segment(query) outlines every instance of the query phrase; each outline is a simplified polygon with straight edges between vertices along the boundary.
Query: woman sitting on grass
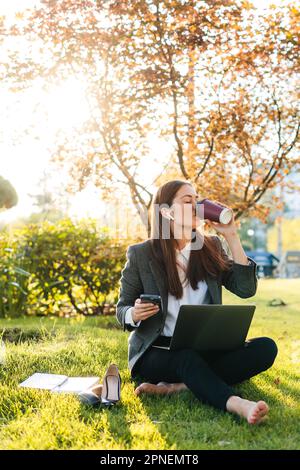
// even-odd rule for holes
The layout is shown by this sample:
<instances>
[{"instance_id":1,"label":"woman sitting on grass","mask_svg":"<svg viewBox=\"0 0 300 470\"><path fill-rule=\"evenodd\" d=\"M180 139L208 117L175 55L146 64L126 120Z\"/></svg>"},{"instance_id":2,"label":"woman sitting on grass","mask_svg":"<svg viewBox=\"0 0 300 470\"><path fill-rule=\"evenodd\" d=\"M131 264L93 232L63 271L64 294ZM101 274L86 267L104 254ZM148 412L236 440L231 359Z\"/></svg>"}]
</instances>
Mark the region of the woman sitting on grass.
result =
<instances>
[{"instance_id":1,"label":"woman sitting on grass","mask_svg":"<svg viewBox=\"0 0 300 470\"><path fill-rule=\"evenodd\" d=\"M181 304L222 304L222 285L239 297L246 298L255 295L257 287L256 263L244 253L233 217L228 225L207 221L215 229L226 238L233 260L228 257L222 247L219 237L205 234L196 213L197 195L192 185L186 181L172 180L160 187L153 202L151 239L129 246L127 253L127 262L122 272L119 299L117 305L117 317L124 330L130 330L128 359L132 378L144 381L134 390L137 395L144 393L168 394L188 388L201 401L222 410L237 414L247 419L248 423L253 424L259 423L268 413L268 405L263 401L256 402L245 399L233 389L232 385L242 382L271 367L277 355L277 348L275 342L267 337L254 338L245 342L242 347L229 352L200 352L189 348L172 351L153 347L157 339L170 340L174 330L179 309ZM140 303L140 294L159 294L162 299L162 308L150 303ZM165 237L166 222L169 226L169 236Z\"/></svg>"}]
</instances>

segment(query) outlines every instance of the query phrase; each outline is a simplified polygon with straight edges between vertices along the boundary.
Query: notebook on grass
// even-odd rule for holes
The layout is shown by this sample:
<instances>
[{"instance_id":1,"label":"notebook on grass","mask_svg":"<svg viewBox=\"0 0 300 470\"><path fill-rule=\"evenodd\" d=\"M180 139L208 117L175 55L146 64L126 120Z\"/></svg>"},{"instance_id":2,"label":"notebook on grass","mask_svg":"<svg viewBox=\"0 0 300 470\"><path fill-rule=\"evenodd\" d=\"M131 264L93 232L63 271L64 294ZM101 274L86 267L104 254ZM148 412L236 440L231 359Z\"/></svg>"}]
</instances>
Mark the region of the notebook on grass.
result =
<instances>
[{"instance_id":1,"label":"notebook on grass","mask_svg":"<svg viewBox=\"0 0 300 470\"><path fill-rule=\"evenodd\" d=\"M99 383L99 377L70 377L63 375L52 374L42 373L35 373L18 385L21 387L49 390L53 392L75 393L79 393L88 389Z\"/></svg>"}]
</instances>

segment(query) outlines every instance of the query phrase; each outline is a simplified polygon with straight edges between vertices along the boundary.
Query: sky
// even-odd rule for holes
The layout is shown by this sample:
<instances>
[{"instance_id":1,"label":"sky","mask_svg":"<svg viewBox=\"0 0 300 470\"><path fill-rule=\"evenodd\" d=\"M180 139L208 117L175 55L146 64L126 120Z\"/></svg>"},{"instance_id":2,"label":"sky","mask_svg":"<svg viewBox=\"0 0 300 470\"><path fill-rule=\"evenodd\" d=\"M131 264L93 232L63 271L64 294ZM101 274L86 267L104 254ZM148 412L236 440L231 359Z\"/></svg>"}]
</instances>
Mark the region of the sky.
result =
<instances>
[{"instance_id":1,"label":"sky","mask_svg":"<svg viewBox=\"0 0 300 470\"><path fill-rule=\"evenodd\" d=\"M0 131L0 175L9 180L15 188L19 197L19 201L17 205L9 210L0 212L0 222L8 223L19 217L29 216L34 210L34 200L30 195L40 193L40 181L43 177L45 171L51 168L50 162L51 147L57 132L61 130L72 138L72 133L76 132L76 128L88 117L88 105L84 91L84 76L80 79L69 77L67 80L47 91L47 93L37 86L21 94L15 94L6 89L3 84L0 88L0 120L2 124ZM69 214L74 217L85 217L90 216L96 218L104 213L105 207L96 188L90 185L90 186L70 199ZM37 0L14 0L6 1L0 0L0 15L9 15L12 21L15 14L26 7L31 7L37 4ZM162 149L163 143L152 139L149 160L153 161L157 154L167 150ZM38 123L38 136L29 134L16 141L16 134L25 129L32 123L36 128ZM145 181L152 182L157 175L152 163L145 171L146 176ZM55 180L55 184L65 184L64 172L58 171ZM51 190L51 186L47 185L47 190Z\"/></svg>"},{"instance_id":2,"label":"sky","mask_svg":"<svg viewBox=\"0 0 300 470\"><path fill-rule=\"evenodd\" d=\"M21 11L27 8L31 8L38 4L40 2L37 0L0 0L0 13L3 14L13 14L17 11Z\"/></svg>"},{"instance_id":3,"label":"sky","mask_svg":"<svg viewBox=\"0 0 300 470\"><path fill-rule=\"evenodd\" d=\"M61 129L68 133L76 132L76 126L87 117L88 109L84 94L84 76L81 81L70 78L59 86L54 87L46 93L36 89L34 98L32 92L22 95L22 99L18 102L16 96L1 86L0 91L0 100L1 104L0 117L2 123L0 137L0 175L9 180L15 187L19 196L19 204L14 208L0 213L0 221L8 222L20 216L28 216L33 210L33 200L28 194L38 193L38 186L45 170L49 167L50 147L56 132ZM89 188L71 200L70 214L78 217L103 215L104 207L95 188ZM13 144L12 143L15 138L15 131L23 128L24 124L30 123L34 113L33 104L34 100L39 102L40 121L39 128L39 138L30 135ZM13 19L15 14L26 8L31 8L38 4L38 0L0 0L0 16L7 16ZM159 154L167 153L167 148L162 148L162 143L153 140L149 160ZM254 0L253 2L257 8L264 8L271 4L282 4L283 0ZM149 181L153 180L156 175L153 165L148 167L146 173Z\"/></svg>"},{"instance_id":4,"label":"sky","mask_svg":"<svg viewBox=\"0 0 300 470\"><path fill-rule=\"evenodd\" d=\"M46 93L36 90L36 97L32 95L32 91L23 94L17 99L14 94L9 92L2 86L0 91L2 134L0 132L0 175L9 180L17 191L19 199L17 206L4 212L0 212L0 221L9 222L21 216L27 216L35 210L33 205L34 199L28 195L40 193L40 181L49 166L50 148L55 133L60 129L72 133L77 125L87 117L88 108L81 82L72 78ZM91 188L71 199L70 214L78 217L103 215L104 207L95 188ZM12 21L16 13L39 4L38 0L0 0L0 16L5 16ZM39 132L39 139L29 135L12 144L15 139L15 131L25 128L24 124L29 124L36 109L32 108L37 100L39 104L40 115ZM60 174L61 178L63 183L63 174ZM58 180L59 173L55 179Z\"/></svg>"},{"instance_id":5,"label":"sky","mask_svg":"<svg viewBox=\"0 0 300 470\"><path fill-rule=\"evenodd\" d=\"M39 3L39 0L0 0L0 12L1 14L5 13L14 14L14 12L23 10L24 9L33 7ZM262 9L272 4L276 4L277 5L285 3L285 0L250 0L256 6L254 7Z\"/></svg>"}]
</instances>

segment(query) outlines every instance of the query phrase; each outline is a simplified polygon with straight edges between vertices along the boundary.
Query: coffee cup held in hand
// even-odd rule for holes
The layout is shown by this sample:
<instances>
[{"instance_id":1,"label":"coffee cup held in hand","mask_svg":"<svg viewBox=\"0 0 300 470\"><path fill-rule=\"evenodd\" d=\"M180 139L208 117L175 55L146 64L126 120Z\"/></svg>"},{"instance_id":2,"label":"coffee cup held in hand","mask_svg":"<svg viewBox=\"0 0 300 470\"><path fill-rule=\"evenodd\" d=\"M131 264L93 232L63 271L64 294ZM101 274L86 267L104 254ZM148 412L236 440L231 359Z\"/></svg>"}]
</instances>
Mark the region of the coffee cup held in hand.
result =
<instances>
[{"instance_id":1,"label":"coffee cup held in hand","mask_svg":"<svg viewBox=\"0 0 300 470\"><path fill-rule=\"evenodd\" d=\"M204 219L208 219L208 220L224 224L228 224L231 222L233 214L232 210L224 206L219 203L214 202L206 198L198 202L198 204L203 204L204 206L204 216L203 214Z\"/></svg>"}]
</instances>

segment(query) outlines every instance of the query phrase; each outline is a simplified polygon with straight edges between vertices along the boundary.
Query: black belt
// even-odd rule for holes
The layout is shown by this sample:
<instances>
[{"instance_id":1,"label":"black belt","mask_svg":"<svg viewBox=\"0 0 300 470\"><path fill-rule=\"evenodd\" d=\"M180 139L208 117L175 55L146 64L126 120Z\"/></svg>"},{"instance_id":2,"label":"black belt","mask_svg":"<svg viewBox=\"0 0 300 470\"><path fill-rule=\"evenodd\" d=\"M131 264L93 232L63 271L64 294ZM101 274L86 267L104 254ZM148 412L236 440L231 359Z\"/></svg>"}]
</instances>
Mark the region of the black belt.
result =
<instances>
[{"instance_id":1,"label":"black belt","mask_svg":"<svg viewBox=\"0 0 300 470\"><path fill-rule=\"evenodd\" d=\"M172 337L160 335L159 337L155 339L155 340L152 344L152 345L161 346L169 346L171 341Z\"/></svg>"}]
</instances>

